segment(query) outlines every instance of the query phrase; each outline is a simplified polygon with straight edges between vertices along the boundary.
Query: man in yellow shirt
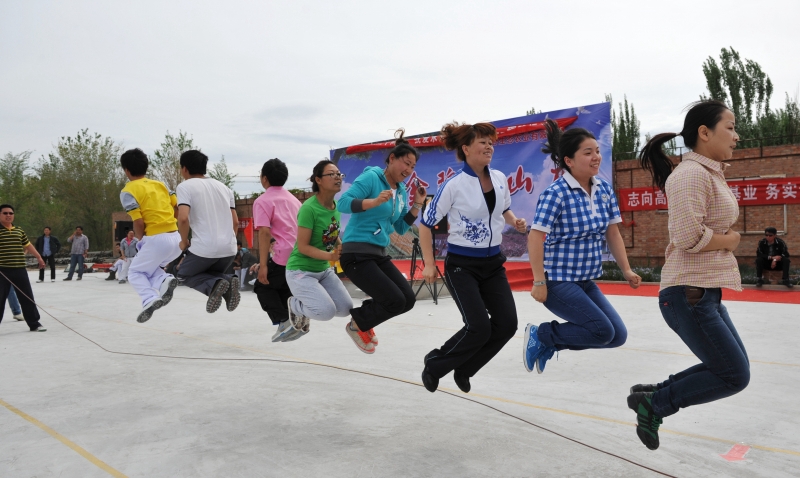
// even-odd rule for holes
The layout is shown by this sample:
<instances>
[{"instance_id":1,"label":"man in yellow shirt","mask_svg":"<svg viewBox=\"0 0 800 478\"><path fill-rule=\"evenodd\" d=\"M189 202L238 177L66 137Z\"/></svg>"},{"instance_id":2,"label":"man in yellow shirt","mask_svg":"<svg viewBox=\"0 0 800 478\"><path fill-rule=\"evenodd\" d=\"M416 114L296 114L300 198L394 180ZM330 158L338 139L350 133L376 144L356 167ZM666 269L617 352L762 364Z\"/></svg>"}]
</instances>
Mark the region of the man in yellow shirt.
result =
<instances>
[{"instance_id":1,"label":"man in yellow shirt","mask_svg":"<svg viewBox=\"0 0 800 478\"><path fill-rule=\"evenodd\" d=\"M175 194L170 192L163 183L145 177L149 164L149 160L143 151L137 148L124 152L119 161L130 182L121 191L120 198L123 206L132 219L135 237L139 240L137 247L139 251L132 260L128 273L128 281L141 297L143 309L136 320L141 323L148 321L155 310L169 303L178 282L174 276L165 272L162 268L180 255L180 237L175 216L177 201Z\"/></svg>"}]
</instances>

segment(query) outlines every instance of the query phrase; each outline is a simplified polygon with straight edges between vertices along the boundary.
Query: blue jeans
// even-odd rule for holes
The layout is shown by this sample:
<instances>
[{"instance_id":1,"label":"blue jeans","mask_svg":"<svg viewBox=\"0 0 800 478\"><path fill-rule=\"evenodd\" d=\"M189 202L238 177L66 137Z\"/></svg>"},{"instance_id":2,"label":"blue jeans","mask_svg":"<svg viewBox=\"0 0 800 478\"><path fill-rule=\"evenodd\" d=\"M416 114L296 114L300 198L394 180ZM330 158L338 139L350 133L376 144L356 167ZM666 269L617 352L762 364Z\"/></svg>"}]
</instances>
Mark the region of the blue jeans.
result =
<instances>
[{"instance_id":1,"label":"blue jeans","mask_svg":"<svg viewBox=\"0 0 800 478\"><path fill-rule=\"evenodd\" d=\"M573 282L547 280L547 298L544 304L547 309L567 322L563 323L556 321L540 324L538 331L538 337L544 345L561 350L581 350L591 348L610 348L622 346L627 338L627 330L621 318L592 280L586 280Z\"/></svg>"},{"instance_id":2,"label":"blue jeans","mask_svg":"<svg viewBox=\"0 0 800 478\"><path fill-rule=\"evenodd\" d=\"M670 377L659 386L652 399L652 406L655 413L662 417L674 414L681 408L713 401L733 395L743 390L750 381L749 359L741 340L731 321L726 308L721 302L721 288L707 288L698 302L692 305L686 295L686 286L674 286L662 290L659 295L659 307L667 324L702 362Z\"/></svg>"},{"instance_id":3,"label":"blue jeans","mask_svg":"<svg viewBox=\"0 0 800 478\"><path fill-rule=\"evenodd\" d=\"M13 286L12 287L8 296L8 303L13 315L18 315L22 314L21 306Z\"/></svg>"},{"instance_id":4,"label":"blue jeans","mask_svg":"<svg viewBox=\"0 0 800 478\"><path fill-rule=\"evenodd\" d=\"M84 256L81 254L71 254L70 259L70 266L67 278L72 279L77 264L78 270L78 277L81 278L84 271Z\"/></svg>"}]
</instances>

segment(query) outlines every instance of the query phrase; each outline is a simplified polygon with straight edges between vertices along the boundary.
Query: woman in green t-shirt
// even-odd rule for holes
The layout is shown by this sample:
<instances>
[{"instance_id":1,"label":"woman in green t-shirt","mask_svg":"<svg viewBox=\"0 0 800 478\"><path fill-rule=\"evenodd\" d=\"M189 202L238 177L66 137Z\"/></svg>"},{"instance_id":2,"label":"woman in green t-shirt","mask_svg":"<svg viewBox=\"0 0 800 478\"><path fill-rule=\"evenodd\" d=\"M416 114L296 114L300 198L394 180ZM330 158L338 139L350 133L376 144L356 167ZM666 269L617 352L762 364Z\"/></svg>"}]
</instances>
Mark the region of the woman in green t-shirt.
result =
<instances>
[{"instance_id":1,"label":"woman in green t-shirt","mask_svg":"<svg viewBox=\"0 0 800 478\"><path fill-rule=\"evenodd\" d=\"M327 321L335 316L344 317L348 316L353 305L352 299L330 264L340 259L341 243L339 239L340 213L337 209L334 197L341 189L343 176L334 162L323 160L316 165L310 178L312 189L316 194L305 201L298 212L298 228L296 244L286 264L286 279L293 296L288 299L289 323L283 323L280 327L292 327L297 331L284 341L295 340L309 331L309 319Z\"/></svg>"}]
</instances>

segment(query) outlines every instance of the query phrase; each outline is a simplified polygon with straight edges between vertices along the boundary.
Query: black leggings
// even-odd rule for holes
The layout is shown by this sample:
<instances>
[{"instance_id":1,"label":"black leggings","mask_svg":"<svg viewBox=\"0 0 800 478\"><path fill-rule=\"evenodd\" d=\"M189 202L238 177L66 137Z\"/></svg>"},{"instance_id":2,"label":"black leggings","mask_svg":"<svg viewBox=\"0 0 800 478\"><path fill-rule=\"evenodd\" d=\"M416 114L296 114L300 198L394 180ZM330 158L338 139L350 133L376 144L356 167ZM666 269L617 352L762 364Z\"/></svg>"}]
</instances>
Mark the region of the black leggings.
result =
<instances>
[{"instance_id":1,"label":"black leggings","mask_svg":"<svg viewBox=\"0 0 800 478\"><path fill-rule=\"evenodd\" d=\"M36 306L31 299L33 299L33 293L26 268L0 268L3 275L0 275L0 323L2 320L5 308L5 304L11 289L16 285L18 289L16 291L25 321L31 330L35 330L41 325L39 322L40 315Z\"/></svg>"},{"instance_id":2,"label":"black leggings","mask_svg":"<svg viewBox=\"0 0 800 478\"><path fill-rule=\"evenodd\" d=\"M477 258L448 253L445 260L445 280L462 315L465 326L448 340L443 346L430 352L425 359L426 367L433 376L441 378L454 369L465 375L472 377L498 353L517 331L517 313L514 301L504 268L505 257L501 254L485 258Z\"/></svg>"},{"instance_id":3,"label":"black leggings","mask_svg":"<svg viewBox=\"0 0 800 478\"><path fill-rule=\"evenodd\" d=\"M414 307L416 301L414 292L407 280L394 265L391 261L391 257L368 254L348 253L341 255L340 262L345 273L351 282L372 298L363 302L361 306L350 311L354 321L360 330L366 331L375 327L391 318L409 311Z\"/></svg>"},{"instance_id":4,"label":"black leggings","mask_svg":"<svg viewBox=\"0 0 800 478\"><path fill-rule=\"evenodd\" d=\"M262 309L269 315L273 325L277 325L289 319L287 302L288 298L293 295L286 281L286 270L285 266L277 264L270 258L268 262L267 279L269 284L263 284L256 279L253 291L257 297Z\"/></svg>"}]
</instances>

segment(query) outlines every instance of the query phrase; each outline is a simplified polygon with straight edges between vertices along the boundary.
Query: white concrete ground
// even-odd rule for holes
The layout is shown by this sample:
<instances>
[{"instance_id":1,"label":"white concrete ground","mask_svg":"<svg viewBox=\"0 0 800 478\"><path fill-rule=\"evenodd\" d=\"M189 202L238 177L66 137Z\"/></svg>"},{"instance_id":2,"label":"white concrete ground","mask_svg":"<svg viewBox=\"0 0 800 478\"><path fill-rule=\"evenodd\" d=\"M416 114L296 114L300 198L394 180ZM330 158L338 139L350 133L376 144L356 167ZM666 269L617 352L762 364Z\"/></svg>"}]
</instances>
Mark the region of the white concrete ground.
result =
<instances>
[{"instance_id":1,"label":"white concrete ground","mask_svg":"<svg viewBox=\"0 0 800 478\"><path fill-rule=\"evenodd\" d=\"M183 286L177 289L174 301L143 325L135 323L140 301L130 286L102 280L106 275L87 273L81 281L34 284L35 298L49 313L111 351L174 356L257 360L219 361L158 358L108 353L43 314L47 333L29 333L25 323L13 321L8 310L0 329L3 364L0 375L0 477L98 477L116 473L132 477L257 476L281 477L452 476L660 476L621 457L673 476L797 476L800 465L800 415L797 404L800 373L800 305L731 302L727 304L752 360L751 386L732 398L684 410L663 422L660 450L648 451L634 435L635 414L624 406L630 384L657 382L697 361L664 323L653 298L609 296L629 326L629 342L620 349L563 353L540 375L525 372L521 358L524 323L551 320L552 315L525 293L515 293L521 330L505 349L472 380L473 392L464 396L448 376L441 381L440 391L432 395L419 385L423 356L460 328L460 317L452 299L420 301L414 310L375 329L381 342L374 356L359 352L344 332L344 319L312 324L310 335L292 343L272 344L269 339L274 329L252 294L247 292L236 312L205 313L205 297ZM743 461L731 462L721 457L739 443L750 447ZM618 456L602 453L556 435L552 431Z\"/></svg>"}]
</instances>

